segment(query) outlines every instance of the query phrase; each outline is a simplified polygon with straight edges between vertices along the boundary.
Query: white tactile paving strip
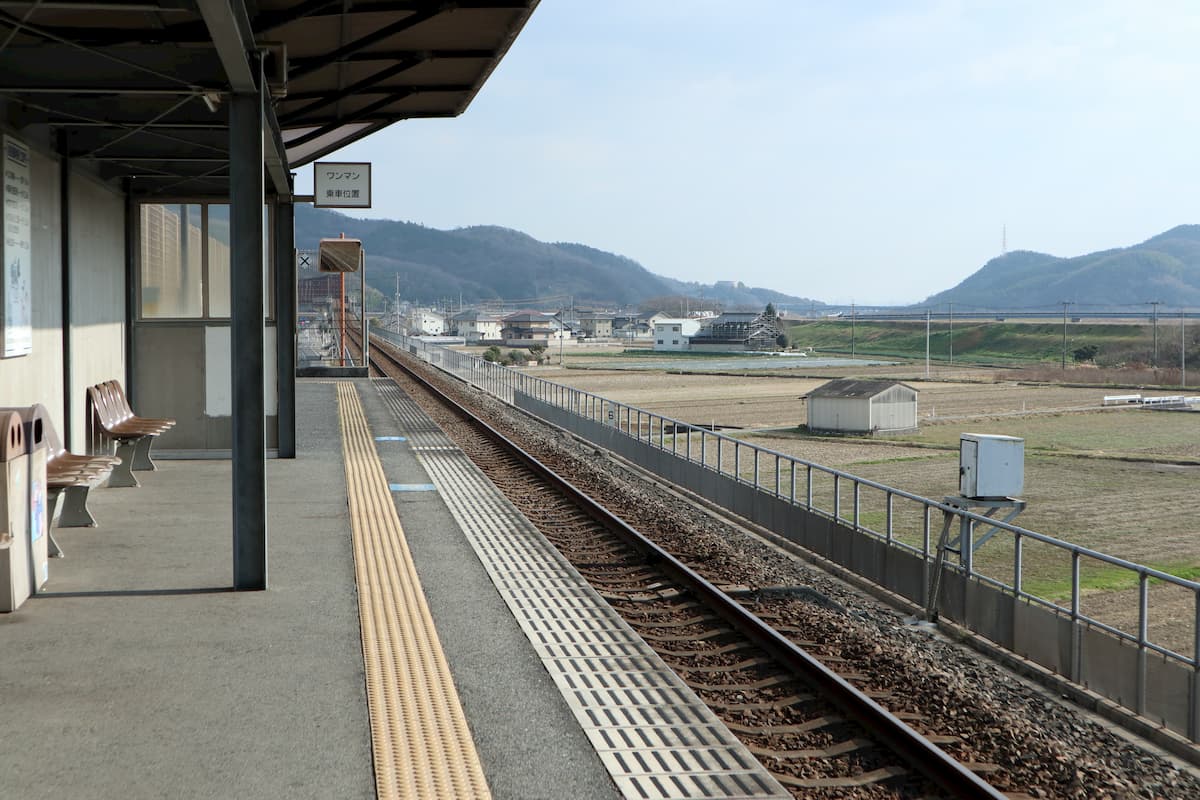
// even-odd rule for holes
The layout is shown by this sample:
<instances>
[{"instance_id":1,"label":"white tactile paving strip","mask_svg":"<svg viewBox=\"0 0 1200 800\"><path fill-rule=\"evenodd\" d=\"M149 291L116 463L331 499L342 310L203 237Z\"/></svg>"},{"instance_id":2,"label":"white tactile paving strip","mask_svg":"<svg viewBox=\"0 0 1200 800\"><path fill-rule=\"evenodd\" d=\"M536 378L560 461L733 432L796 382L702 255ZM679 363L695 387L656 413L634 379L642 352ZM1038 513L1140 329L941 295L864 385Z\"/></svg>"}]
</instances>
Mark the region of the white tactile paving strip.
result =
<instances>
[{"instance_id":1,"label":"white tactile paving strip","mask_svg":"<svg viewBox=\"0 0 1200 800\"><path fill-rule=\"evenodd\" d=\"M671 800L687 798L777 798L792 798L701 701L583 579L415 403L389 381L377 380L374 384L398 420L413 449L531 643L623 795L638 800Z\"/></svg>"}]
</instances>

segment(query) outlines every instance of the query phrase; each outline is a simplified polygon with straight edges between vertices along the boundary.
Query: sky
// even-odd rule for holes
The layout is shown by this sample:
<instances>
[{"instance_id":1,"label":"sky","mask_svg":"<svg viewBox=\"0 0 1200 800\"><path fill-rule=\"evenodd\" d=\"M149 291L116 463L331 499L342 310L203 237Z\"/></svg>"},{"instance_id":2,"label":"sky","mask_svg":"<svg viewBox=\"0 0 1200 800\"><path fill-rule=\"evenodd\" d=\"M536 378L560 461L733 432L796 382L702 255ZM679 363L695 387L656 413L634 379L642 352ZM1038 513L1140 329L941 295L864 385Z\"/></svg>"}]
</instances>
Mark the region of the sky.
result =
<instances>
[{"instance_id":1,"label":"sky","mask_svg":"<svg viewBox=\"0 0 1200 800\"><path fill-rule=\"evenodd\" d=\"M1007 248L1070 256L1135 244L1178 225L1200 222L1200 12L1190 0L815 2L804 0L544 0L465 114L452 120L406 120L324 159L373 162L373 208L351 215L406 220L443 230L485 224L510 227L547 242L577 242L630 257L659 275L705 283L728 279L834 304L884 305L914 303L960 282ZM297 192L311 192L311 168L298 171Z\"/></svg>"}]
</instances>

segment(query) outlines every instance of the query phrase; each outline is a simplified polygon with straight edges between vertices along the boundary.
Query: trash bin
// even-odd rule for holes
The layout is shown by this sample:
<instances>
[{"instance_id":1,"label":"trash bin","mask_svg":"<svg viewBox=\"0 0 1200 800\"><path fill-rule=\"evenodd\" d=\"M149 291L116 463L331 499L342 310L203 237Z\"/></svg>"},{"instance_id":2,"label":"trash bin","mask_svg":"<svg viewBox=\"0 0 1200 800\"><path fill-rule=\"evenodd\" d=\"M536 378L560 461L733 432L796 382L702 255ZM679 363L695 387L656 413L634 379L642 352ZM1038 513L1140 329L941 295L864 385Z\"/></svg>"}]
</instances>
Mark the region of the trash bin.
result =
<instances>
[{"instance_id":1,"label":"trash bin","mask_svg":"<svg viewBox=\"0 0 1200 800\"><path fill-rule=\"evenodd\" d=\"M28 493L31 592L35 594L46 586L48 579L48 562L51 520L48 513L48 495L47 464L49 452L48 426L51 424L44 405L39 404L22 409L15 409L21 415L26 451L29 456L27 475ZM0 415L6 410L0 408Z\"/></svg>"},{"instance_id":2,"label":"trash bin","mask_svg":"<svg viewBox=\"0 0 1200 800\"><path fill-rule=\"evenodd\" d=\"M25 443L23 425L19 414L10 411L0 413L0 511L0 612L15 611L32 594L28 528L29 510L28 455Z\"/></svg>"}]
</instances>

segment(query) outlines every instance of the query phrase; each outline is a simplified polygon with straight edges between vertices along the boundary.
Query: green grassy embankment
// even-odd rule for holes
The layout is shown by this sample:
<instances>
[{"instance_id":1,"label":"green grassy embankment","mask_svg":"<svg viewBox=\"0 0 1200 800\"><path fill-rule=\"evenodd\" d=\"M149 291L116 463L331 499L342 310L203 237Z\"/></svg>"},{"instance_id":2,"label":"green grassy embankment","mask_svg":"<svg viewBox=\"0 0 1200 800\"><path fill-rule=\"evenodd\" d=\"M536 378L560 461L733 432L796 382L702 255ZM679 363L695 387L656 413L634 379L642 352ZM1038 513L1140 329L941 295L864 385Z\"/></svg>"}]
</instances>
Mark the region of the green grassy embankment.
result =
<instances>
[{"instance_id":1,"label":"green grassy embankment","mask_svg":"<svg viewBox=\"0 0 1200 800\"><path fill-rule=\"evenodd\" d=\"M1060 362L1063 348L1063 325L1054 323L989 322L973 321L954 324L952 345L954 361L995 365ZM926 327L923 321L854 322L844 318L800 323L790 327L788 333L794 346L826 352L850 353L853 345L854 354L923 360L926 352ZM1067 327L1067 360L1071 363L1073 350L1089 345L1097 347L1097 360L1144 352L1151 346L1151 334L1148 326L1133 324L1069 323ZM949 360L952 331L946 322L937 322L930 326L929 351L931 357L940 361Z\"/></svg>"}]
</instances>

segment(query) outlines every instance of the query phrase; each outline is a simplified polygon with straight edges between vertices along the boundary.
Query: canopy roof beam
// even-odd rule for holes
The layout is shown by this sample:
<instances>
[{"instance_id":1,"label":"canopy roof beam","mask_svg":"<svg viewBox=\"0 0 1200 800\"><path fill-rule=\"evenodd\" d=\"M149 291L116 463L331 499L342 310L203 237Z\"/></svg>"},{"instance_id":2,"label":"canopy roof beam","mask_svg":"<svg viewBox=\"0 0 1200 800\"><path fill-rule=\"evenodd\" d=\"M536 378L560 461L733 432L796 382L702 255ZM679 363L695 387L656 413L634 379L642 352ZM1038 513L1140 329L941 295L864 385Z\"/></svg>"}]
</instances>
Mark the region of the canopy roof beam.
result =
<instances>
[{"instance_id":1,"label":"canopy roof beam","mask_svg":"<svg viewBox=\"0 0 1200 800\"><path fill-rule=\"evenodd\" d=\"M249 54L257 51L251 26L242 0L201 0L196 0L197 4L218 54L231 88L235 94L258 94L261 90L255 76L256 71L261 81L261 68L252 70ZM291 194L286 155L276 119L272 113L265 123L263 148L264 160L276 194L287 196Z\"/></svg>"}]
</instances>

